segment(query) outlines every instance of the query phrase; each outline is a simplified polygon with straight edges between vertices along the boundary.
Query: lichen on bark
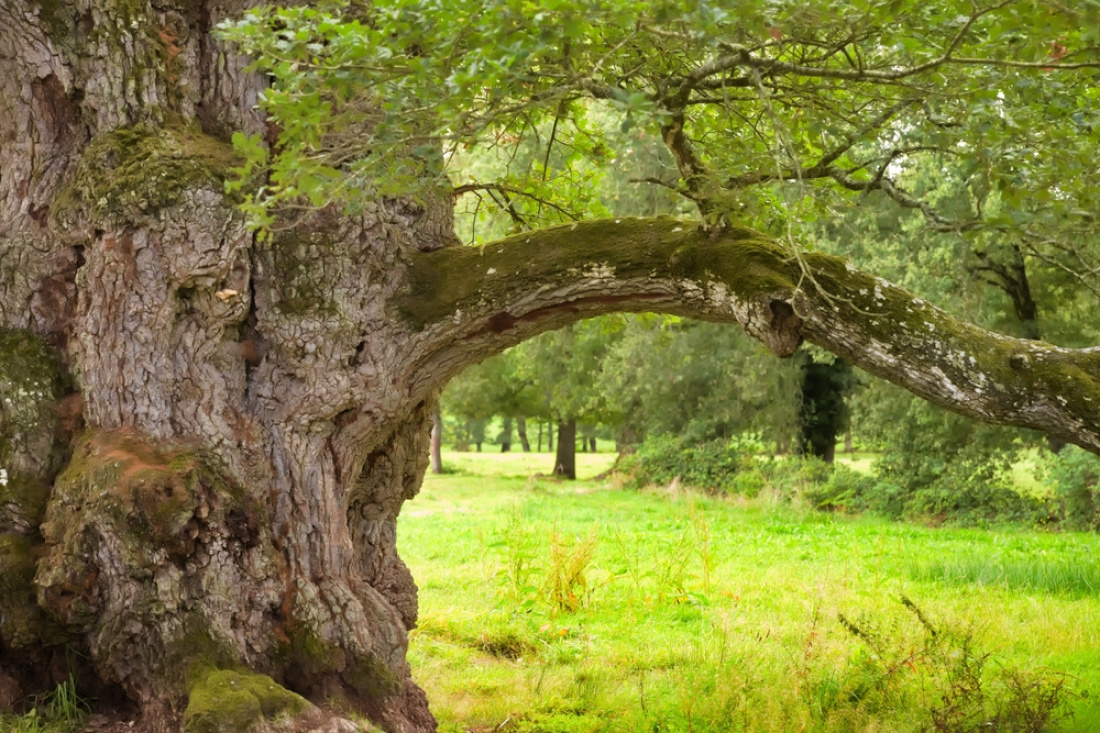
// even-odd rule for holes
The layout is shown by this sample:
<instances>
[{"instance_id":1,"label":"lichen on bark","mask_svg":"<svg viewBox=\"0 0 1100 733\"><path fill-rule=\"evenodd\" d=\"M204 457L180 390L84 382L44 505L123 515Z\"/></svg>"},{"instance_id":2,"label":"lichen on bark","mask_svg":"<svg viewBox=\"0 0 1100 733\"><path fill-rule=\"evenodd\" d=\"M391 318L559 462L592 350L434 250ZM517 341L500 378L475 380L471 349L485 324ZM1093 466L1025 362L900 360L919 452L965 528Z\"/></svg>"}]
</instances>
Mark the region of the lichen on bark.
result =
<instances>
[{"instance_id":1,"label":"lichen on bark","mask_svg":"<svg viewBox=\"0 0 1100 733\"><path fill-rule=\"evenodd\" d=\"M54 201L53 216L61 225L72 226L84 217L102 224L116 224L149 220L162 210L175 204L184 190L205 187L221 193L230 169L241 162L231 145L202 133L198 126L177 123L161 127L143 123L102 133L91 140L84 150L69 182L58 194Z\"/></svg>"}]
</instances>

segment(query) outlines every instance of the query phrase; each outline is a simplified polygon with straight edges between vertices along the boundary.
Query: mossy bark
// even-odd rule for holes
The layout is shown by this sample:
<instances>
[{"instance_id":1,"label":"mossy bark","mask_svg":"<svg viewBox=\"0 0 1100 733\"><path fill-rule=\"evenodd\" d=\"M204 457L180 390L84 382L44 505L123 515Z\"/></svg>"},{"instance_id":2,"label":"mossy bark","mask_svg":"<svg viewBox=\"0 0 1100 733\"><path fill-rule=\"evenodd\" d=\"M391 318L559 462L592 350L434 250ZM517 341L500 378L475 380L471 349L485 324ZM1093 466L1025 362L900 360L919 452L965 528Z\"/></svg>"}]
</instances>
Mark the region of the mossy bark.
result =
<instances>
[{"instance_id":1,"label":"mossy bark","mask_svg":"<svg viewBox=\"0 0 1100 733\"><path fill-rule=\"evenodd\" d=\"M242 72L246 63L209 32L219 21L249 4L235 0L165 2L89 0L66 4L14 0L0 7L0 326L21 333L54 367L30 369L24 383L0 379L0 402L33 389L36 399L15 420L0 412L5 476L0 566L5 593L0 603L0 687L7 698L43 692L74 669L85 693L111 689L130 699L151 731L205 726L234 695L211 692L225 675L266 675L277 685L314 702L358 708L392 732L434 729L423 694L412 684L405 656L407 630L416 622L416 588L395 550L397 512L419 486L431 403L402 392L398 345L407 329L388 326L385 304L401 286L405 255L441 240L450 209L383 200L350 221L321 212L266 247L255 241L222 183L234 161L228 134L267 131L254 106L264 79ZM76 653L45 660L34 651L60 639ZM80 396L63 397L68 384L48 382L59 366L70 374ZM336 713L320 714L310 703L310 725L342 725ZM25 413L41 417L42 430L32 436ZM53 665L56 678L26 672ZM214 670L196 687L194 669ZM266 721L264 696L254 695Z\"/></svg>"},{"instance_id":2,"label":"mossy bark","mask_svg":"<svg viewBox=\"0 0 1100 733\"><path fill-rule=\"evenodd\" d=\"M860 271L843 259L818 253L795 254L759 233L734 227L709 233L693 222L656 218L586 222L521 235L477 248L453 249L416 256L410 271L410 287L398 305L398 314L418 331L410 357L419 370L413 388L431 388L435 374L453 375L473 359L577 319L614 311L656 311L720 322L737 322L778 356L791 356L804 338L936 404L982 421L1033 428L1100 454L1100 349L1066 349L1031 340L1007 337L965 322L880 278Z\"/></svg>"}]
</instances>

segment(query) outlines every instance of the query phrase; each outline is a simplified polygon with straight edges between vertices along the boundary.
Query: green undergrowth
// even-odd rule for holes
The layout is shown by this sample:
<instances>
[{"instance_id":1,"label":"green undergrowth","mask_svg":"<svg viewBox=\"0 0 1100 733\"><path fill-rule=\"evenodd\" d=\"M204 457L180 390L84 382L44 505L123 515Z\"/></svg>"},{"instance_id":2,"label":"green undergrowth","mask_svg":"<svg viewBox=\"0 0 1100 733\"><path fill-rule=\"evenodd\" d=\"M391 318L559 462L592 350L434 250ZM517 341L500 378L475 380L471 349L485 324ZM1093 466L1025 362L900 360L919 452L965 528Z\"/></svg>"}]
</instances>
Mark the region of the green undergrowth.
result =
<instances>
[{"instance_id":1,"label":"green undergrowth","mask_svg":"<svg viewBox=\"0 0 1100 733\"><path fill-rule=\"evenodd\" d=\"M865 456L839 456L833 465L812 457L766 455L737 439L692 444L670 435L649 438L615 466L626 486L637 489L652 485L684 484L710 495L735 495L751 498L766 494L828 512L877 514L892 519L900 518L934 525L991 526L1008 524L1074 530L1100 530L1100 458L1071 445L1057 455L1036 449L983 451L981 447L968 446L946 461L930 446L909 447L913 450L882 454L874 461Z\"/></svg>"},{"instance_id":2,"label":"green undergrowth","mask_svg":"<svg viewBox=\"0 0 1100 733\"><path fill-rule=\"evenodd\" d=\"M443 731L575 733L603 731L1100 731L1100 592L1092 585L1100 570L1100 542L1092 533L1046 533L1023 529L935 528L817 510L762 490L755 498L707 496L674 488L627 491L602 481L559 482L533 476L501 477L498 458L464 455L463 473L428 477L420 496L406 507L399 529L400 550L420 585L421 623L412 636L410 656L415 678L426 689Z\"/></svg>"},{"instance_id":3,"label":"green undergrowth","mask_svg":"<svg viewBox=\"0 0 1100 733\"><path fill-rule=\"evenodd\" d=\"M73 677L69 677L52 691L35 699L34 703L28 711L20 716L0 714L0 731L7 733L73 733L80 730L88 715L88 703L79 696Z\"/></svg>"}]
</instances>

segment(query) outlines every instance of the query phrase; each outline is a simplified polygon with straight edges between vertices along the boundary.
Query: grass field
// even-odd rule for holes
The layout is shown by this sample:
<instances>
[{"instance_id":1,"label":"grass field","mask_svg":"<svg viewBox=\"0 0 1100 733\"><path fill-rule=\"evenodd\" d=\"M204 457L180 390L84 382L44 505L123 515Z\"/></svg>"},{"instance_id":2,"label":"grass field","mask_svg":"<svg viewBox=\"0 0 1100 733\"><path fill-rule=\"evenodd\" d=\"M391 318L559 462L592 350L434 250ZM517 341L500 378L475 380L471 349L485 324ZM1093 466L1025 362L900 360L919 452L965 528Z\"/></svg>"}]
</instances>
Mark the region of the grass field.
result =
<instances>
[{"instance_id":1,"label":"grass field","mask_svg":"<svg viewBox=\"0 0 1100 733\"><path fill-rule=\"evenodd\" d=\"M427 477L421 496L406 506L398 528L401 552L420 585L421 618L409 651L415 679L426 689L443 731L534 731L570 733L593 731L1100 731L1100 537L1086 534L932 528L818 513L763 497L750 502L703 497L677 490L627 491L589 480L559 482L534 475L553 464L550 455L445 454L445 465L463 472ZM581 478L597 475L611 463L613 455L580 455L577 468Z\"/></svg>"}]
</instances>

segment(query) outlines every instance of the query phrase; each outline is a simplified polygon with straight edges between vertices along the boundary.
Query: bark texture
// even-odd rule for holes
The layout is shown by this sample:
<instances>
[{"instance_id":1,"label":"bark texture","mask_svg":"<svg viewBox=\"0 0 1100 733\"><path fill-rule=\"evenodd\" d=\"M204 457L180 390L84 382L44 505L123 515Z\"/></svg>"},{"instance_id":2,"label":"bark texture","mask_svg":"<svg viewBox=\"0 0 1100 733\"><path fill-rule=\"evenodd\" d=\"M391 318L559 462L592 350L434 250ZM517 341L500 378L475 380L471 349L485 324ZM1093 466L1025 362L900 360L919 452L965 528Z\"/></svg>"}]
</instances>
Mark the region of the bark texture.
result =
<instances>
[{"instance_id":1,"label":"bark texture","mask_svg":"<svg viewBox=\"0 0 1100 733\"><path fill-rule=\"evenodd\" d=\"M427 469L432 412L442 386L461 369L518 341L584 317L616 310L653 310L740 324L779 356L791 356L805 337L936 402L984 420L1036 427L1100 453L1100 352L1067 350L986 333L836 259L815 255L796 259L758 233L732 228L708 234L689 222L664 219L591 222L522 236L479 249L451 247L449 198L433 195L423 204L379 199L352 218L320 211L262 244L251 236L221 183L235 159L225 137L233 130L265 131L253 108L263 81L243 73L244 62L209 34L217 21L244 8L245 0L78 0L68 3L2 0L0 27L0 706L11 706L75 673L82 687L135 704L147 730L202 733L264 727L273 715L295 716L304 728L346 730L348 723L313 706L331 701L361 711L388 731L429 732L436 725L406 663L407 632L416 624L416 585L396 552L397 518Z\"/></svg>"},{"instance_id":2,"label":"bark texture","mask_svg":"<svg viewBox=\"0 0 1100 733\"><path fill-rule=\"evenodd\" d=\"M416 587L395 550L397 512L417 489L424 470L432 394L413 401L402 387L401 343L408 328L390 318L386 305L400 288L406 254L435 246L450 210L382 200L353 220L319 215L260 247L222 186L235 157L225 138L234 130L265 131L253 108L263 81L242 72L245 61L215 41L209 30L246 3L205 0L149 3L82 0L70 4L5 0L0 10L0 321L4 330L1 374L3 415L0 581L8 592L0 606L0 703L11 705L64 679L73 665L84 688L112 690L136 704L149 730L242 730L278 714L317 716L299 695L267 694L268 687L289 688L315 702L338 700L394 731L431 731L435 724L405 662L408 629L416 623Z\"/></svg>"}]
</instances>

